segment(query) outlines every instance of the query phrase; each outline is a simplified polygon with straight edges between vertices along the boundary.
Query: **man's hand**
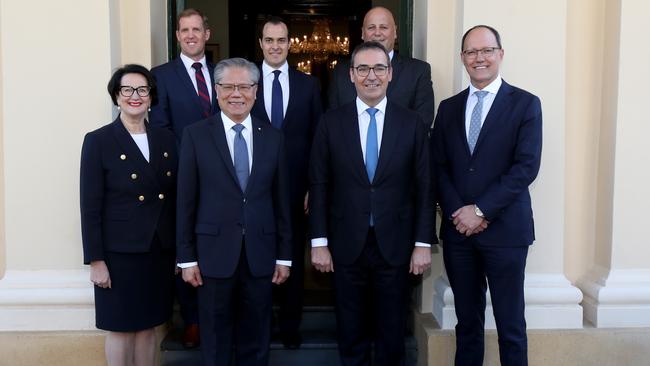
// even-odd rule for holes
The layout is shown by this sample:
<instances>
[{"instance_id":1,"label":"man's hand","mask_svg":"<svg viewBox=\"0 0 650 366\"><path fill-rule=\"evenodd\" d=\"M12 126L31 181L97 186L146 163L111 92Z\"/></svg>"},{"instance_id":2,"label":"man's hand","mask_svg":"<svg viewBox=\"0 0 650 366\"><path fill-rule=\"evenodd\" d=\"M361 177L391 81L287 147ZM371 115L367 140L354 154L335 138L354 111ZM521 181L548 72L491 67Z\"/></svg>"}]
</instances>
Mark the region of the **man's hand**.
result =
<instances>
[{"instance_id":1,"label":"man's hand","mask_svg":"<svg viewBox=\"0 0 650 366\"><path fill-rule=\"evenodd\" d=\"M184 281L190 284L194 287L202 286L203 284L202 277L198 265L186 268L182 268L182 277Z\"/></svg>"},{"instance_id":2,"label":"man's hand","mask_svg":"<svg viewBox=\"0 0 650 366\"><path fill-rule=\"evenodd\" d=\"M285 282L288 278L290 274L290 267L284 265L276 264L274 273L272 279L272 283L279 285Z\"/></svg>"},{"instance_id":3,"label":"man's hand","mask_svg":"<svg viewBox=\"0 0 650 366\"><path fill-rule=\"evenodd\" d=\"M464 235L469 236L481 225L484 220L484 218L477 216L475 212L475 208L473 204L461 207L452 214L453 222L455 226L457 231Z\"/></svg>"},{"instance_id":4,"label":"man's hand","mask_svg":"<svg viewBox=\"0 0 650 366\"><path fill-rule=\"evenodd\" d=\"M489 222L483 218L482 221L477 228L476 228L468 234L466 233L467 236L477 234L485 230L488 226Z\"/></svg>"},{"instance_id":5,"label":"man's hand","mask_svg":"<svg viewBox=\"0 0 650 366\"><path fill-rule=\"evenodd\" d=\"M90 275L90 279L93 284L99 287L104 288L111 288L111 281L109 272L105 262L106 261L100 260L96 261L92 261L90 264L91 270Z\"/></svg>"},{"instance_id":6,"label":"man's hand","mask_svg":"<svg viewBox=\"0 0 650 366\"><path fill-rule=\"evenodd\" d=\"M308 191L305 195L304 200L304 204L303 202L304 207L304 211L305 215L308 215L309 213L309 204L308 206L309 200L309 193Z\"/></svg>"},{"instance_id":7,"label":"man's hand","mask_svg":"<svg viewBox=\"0 0 650 366\"><path fill-rule=\"evenodd\" d=\"M329 250L327 246L320 247L311 247L311 258L312 264L318 271L323 272L334 272L333 264L331 255Z\"/></svg>"},{"instance_id":8,"label":"man's hand","mask_svg":"<svg viewBox=\"0 0 650 366\"><path fill-rule=\"evenodd\" d=\"M431 263L431 247L415 247L413 251L411 256L409 273L412 273L416 275L422 274L430 267Z\"/></svg>"}]
</instances>

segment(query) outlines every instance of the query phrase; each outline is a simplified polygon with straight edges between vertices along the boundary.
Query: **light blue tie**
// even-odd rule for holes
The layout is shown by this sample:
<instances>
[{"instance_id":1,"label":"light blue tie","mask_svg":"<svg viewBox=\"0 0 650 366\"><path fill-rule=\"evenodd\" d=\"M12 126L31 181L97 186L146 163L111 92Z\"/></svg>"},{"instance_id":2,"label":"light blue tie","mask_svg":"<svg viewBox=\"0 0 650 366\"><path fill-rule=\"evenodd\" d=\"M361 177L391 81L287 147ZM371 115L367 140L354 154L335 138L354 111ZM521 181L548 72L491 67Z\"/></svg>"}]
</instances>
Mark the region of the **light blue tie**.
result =
<instances>
[{"instance_id":1,"label":"light blue tie","mask_svg":"<svg viewBox=\"0 0 650 366\"><path fill-rule=\"evenodd\" d=\"M468 143L471 153L473 153L476 144L480 133L481 127L483 100L488 93L487 91L477 91L474 93L478 99L478 100L472 111L468 136Z\"/></svg>"},{"instance_id":2,"label":"light blue tie","mask_svg":"<svg viewBox=\"0 0 650 366\"><path fill-rule=\"evenodd\" d=\"M234 165L237 177L242 191L245 191L249 174L249 161L247 145L246 141L242 135L242 131L245 127L241 124L235 124L232 128L236 133L234 141L234 147L233 151L234 155Z\"/></svg>"},{"instance_id":3,"label":"light blue tie","mask_svg":"<svg viewBox=\"0 0 650 366\"><path fill-rule=\"evenodd\" d=\"M379 109L373 108L369 108L365 111L370 115L370 120L368 129L367 133L366 148L366 168L368 176L370 183L372 183L374 178L378 160L378 148L377 127L375 115ZM374 221L372 211L370 217L370 226L374 226Z\"/></svg>"}]
</instances>

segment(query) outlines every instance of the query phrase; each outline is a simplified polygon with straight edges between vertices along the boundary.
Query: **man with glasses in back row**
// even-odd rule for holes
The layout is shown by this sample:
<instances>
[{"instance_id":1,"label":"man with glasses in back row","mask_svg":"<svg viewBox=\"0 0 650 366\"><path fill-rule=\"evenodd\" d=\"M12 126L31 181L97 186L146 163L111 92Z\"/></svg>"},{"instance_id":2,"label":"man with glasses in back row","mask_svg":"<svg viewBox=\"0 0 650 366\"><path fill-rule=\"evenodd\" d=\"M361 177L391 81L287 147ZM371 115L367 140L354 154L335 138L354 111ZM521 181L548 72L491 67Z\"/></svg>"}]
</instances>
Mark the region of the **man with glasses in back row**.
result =
<instances>
[{"instance_id":1,"label":"man with glasses in back row","mask_svg":"<svg viewBox=\"0 0 650 366\"><path fill-rule=\"evenodd\" d=\"M497 328L501 366L527 366L527 339L524 312L524 275L528 249L535 239L531 199L528 188L539 172L542 144L542 112L539 98L502 80L498 70L504 55L499 34L493 27L478 25L468 30L461 40L461 58L470 78L470 87L443 102L439 106L432 137L432 145L439 197L443 216L440 236L443 242L443 258L454 297L455 310L458 320L456 327L456 366L483 366L484 350L484 317L486 305L486 290L488 283Z\"/></svg>"},{"instance_id":2,"label":"man with glasses in back row","mask_svg":"<svg viewBox=\"0 0 650 366\"><path fill-rule=\"evenodd\" d=\"M355 87L357 96L354 100L324 114L315 134L310 163L310 217L312 245L311 258L316 269L323 272L333 272L340 358L343 365L400 365L404 361L408 273L421 274L431 265L431 245L437 242L434 233L435 221L431 182L430 159L427 128L418 114L401 106L385 96L392 74L388 52L379 42L365 42L354 50L348 75ZM375 353L374 362L370 359L373 342Z\"/></svg>"}]
</instances>

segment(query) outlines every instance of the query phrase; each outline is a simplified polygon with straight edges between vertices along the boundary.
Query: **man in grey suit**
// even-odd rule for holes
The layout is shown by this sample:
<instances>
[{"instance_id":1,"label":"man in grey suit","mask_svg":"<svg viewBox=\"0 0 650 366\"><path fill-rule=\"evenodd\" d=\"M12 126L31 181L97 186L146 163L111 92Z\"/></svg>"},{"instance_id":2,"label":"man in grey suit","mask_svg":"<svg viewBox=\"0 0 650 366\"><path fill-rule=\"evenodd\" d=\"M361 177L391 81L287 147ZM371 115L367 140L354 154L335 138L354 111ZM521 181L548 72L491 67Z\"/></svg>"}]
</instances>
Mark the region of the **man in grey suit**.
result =
<instances>
[{"instance_id":1,"label":"man in grey suit","mask_svg":"<svg viewBox=\"0 0 650 366\"><path fill-rule=\"evenodd\" d=\"M406 108L417 112L427 127L432 125L434 113L434 97L431 76L431 68L428 63L394 52L394 45L397 38L397 29L392 13L384 7L375 7L366 13L363 24L361 38L365 41L376 41L382 44L389 54L391 60L392 78L387 90L387 97L392 101ZM350 64L349 59L338 63L334 70L331 84L328 93L328 109L332 109L348 103L354 101L357 94L354 86L349 77Z\"/></svg>"}]
</instances>

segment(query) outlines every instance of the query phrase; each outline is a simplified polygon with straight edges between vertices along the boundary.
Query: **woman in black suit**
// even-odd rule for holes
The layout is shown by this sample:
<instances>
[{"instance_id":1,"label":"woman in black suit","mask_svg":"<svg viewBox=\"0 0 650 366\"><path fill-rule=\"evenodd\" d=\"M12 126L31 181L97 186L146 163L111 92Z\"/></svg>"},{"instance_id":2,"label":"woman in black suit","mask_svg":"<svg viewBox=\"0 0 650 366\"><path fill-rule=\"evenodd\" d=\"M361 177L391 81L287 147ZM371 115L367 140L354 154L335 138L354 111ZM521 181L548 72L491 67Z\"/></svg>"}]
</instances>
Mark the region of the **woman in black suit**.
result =
<instances>
[{"instance_id":1,"label":"woman in black suit","mask_svg":"<svg viewBox=\"0 0 650 366\"><path fill-rule=\"evenodd\" d=\"M150 126L145 118L149 107L157 102L155 81L147 69L139 65L125 65L114 73L108 84L108 93L121 112L115 121L87 134L83 143L81 161L80 199L84 263L90 264L91 272L90 278L94 285L97 328L109 331L106 337L105 349L108 365L153 365L155 357L155 338L154 327L165 322L171 316L174 263L175 217L175 199L177 160L175 137L170 131Z\"/></svg>"}]
</instances>

